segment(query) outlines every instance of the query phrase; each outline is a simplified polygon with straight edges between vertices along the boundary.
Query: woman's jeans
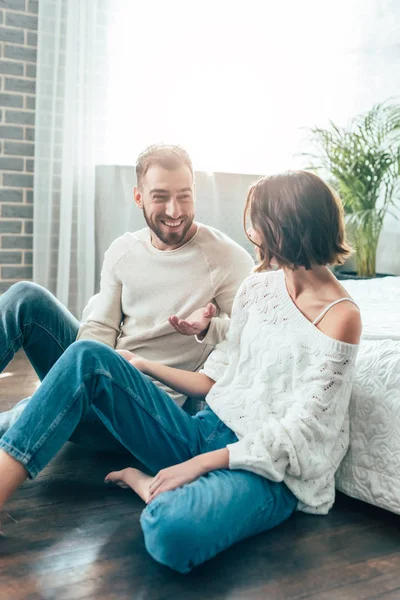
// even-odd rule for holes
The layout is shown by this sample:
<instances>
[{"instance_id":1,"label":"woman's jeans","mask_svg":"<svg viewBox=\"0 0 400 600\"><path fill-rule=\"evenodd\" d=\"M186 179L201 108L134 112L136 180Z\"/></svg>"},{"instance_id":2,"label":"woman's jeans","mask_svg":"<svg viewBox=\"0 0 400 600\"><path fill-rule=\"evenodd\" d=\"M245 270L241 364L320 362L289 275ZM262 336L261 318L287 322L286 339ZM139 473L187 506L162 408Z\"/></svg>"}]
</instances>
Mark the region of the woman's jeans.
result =
<instances>
[{"instance_id":1,"label":"woman's jeans","mask_svg":"<svg viewBox=\"0 0 400 600\"><path fill-rule=\"evenodd\" d=\"M36 476L80 427L89 413L99 423L97 445L103 447L104 431L120 447L124 448L153 472L187 460L199 454L219 449L237 441L235 434L208 408L193 417L177 406L169 396L113 350L102 343L86 340L71 343L77 327L66 314L63 323L65 337L60 344L61 317L56 329L50 315L25 320L21 313L6 335L11 347L4 346L4 332L0 330L0 362L2 369L25 337L24 347L39 375L43 376L52 359L43 357L48 351L59 358L14 423L4 434L0 441L0 448L23 464L31 477ZM274 527L288 518L296 508L297 500L284 483L272 482L246 470L216 470L180 488L160 494L143 511L141 521L146 547L154 559L184 574L238 541ZM33 343L32 329L36 327L43 328L42 342ZM0 315L3 320L3 296L0 300ZM31 359L40 346L42 355ZM92 429L92 440L97 433Z\"/></svg>"}]
</instances>

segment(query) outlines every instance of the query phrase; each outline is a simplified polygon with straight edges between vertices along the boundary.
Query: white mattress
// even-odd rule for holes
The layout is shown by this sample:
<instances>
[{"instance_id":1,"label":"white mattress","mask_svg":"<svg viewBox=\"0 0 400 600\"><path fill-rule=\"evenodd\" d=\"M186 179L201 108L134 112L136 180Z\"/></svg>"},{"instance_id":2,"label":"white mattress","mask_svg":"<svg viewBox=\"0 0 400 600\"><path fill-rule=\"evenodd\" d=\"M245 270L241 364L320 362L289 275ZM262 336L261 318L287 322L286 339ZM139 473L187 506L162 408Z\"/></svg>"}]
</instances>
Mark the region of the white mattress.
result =
<instances>
[{"instance_id":1,"label":"white mattress","mask_svg":"<svg viewBox=\"0 0 400 600\"><path fill-rule=\"evenodd\" d=\"M349 449L337 473L336 480L337 489L353 497L400 514L400 277L386 277L388 278L363 281L346 281L342 282L349 293L360 306L363 322L363 333L357 360L357 366L350 407L350 442Z\"/></svg>"}]
</instances>

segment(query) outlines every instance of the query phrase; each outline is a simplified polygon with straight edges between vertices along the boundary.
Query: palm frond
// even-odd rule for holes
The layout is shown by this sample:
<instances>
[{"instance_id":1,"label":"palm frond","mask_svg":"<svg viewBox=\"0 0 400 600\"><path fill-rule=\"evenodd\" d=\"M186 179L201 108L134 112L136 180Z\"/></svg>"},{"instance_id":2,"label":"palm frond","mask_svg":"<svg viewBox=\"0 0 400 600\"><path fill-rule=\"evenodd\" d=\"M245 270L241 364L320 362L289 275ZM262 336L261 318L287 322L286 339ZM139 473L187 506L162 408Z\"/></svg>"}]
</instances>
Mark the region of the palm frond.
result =
<instances>
[{"instance_id":1,"label":"palm frond","mask_svg":"<svg viewBox=\"0 0 400 600\"><path fill-rule=\"evenodd\" d=\"M354 237L361 269L370 274L375 267L375 253L385 214L395 214L400 208L400 104L386 102L374 105L367 113L356 116L346 128L339 126L330 120L328 128L314 127L308 131L309 152L301 153L310 160L310 170L323 173L342 198L346 215L346 221Z\"/></svg>"}]
</instances>

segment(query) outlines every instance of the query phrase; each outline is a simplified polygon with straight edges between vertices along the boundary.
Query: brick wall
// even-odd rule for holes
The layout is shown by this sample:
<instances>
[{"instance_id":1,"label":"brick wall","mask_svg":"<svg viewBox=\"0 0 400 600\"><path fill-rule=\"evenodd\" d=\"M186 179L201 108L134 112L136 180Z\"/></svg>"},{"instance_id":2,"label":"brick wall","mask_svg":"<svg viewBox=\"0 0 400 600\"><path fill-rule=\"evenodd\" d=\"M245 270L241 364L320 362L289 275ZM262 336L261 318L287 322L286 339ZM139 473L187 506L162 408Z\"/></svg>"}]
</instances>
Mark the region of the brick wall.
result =
<instances>
[{"instance_id":1,"label":"brick wall","mask_svg":"<svg viewBox=\"0 0 400 600\"><path fill-rule=\"evenodd\" d=\"M38 0L0 0L0 294L8 289L15 281L32 278L33 206L33 185L36 63L38 8Z\"/></svg>"}]
</instances>

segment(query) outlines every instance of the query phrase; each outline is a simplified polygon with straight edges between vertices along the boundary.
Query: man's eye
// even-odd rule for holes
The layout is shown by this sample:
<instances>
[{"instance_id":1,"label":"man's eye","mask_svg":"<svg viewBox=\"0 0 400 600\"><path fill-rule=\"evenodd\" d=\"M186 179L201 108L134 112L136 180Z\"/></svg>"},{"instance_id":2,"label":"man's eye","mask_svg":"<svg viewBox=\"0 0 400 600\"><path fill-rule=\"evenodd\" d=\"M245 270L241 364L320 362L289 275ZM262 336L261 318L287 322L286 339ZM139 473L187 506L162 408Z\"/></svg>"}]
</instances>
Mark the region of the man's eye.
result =
<instances>
[{"instance_id":1,"label":"man's eye","mask_svg":"<svg viewBox=\"0 0 400 600\"><path fill-rule=\"evenodd\" d=\"M189 195L184 195L186 196L182 196L178 197L179 202L180 201L184 201L189 200L191 196Z\"/></svg>"},{"instance_id":2,"label":"man's eye","mask_svg":"<svg viewBox=\"0 0 400 600\"><path fill-rule=\"evenodd\" d=\"M155 195L154 198L155 200L162 201L166 201L168 199L167 196L163 196Z\"/></svg>"}]
</instances>

